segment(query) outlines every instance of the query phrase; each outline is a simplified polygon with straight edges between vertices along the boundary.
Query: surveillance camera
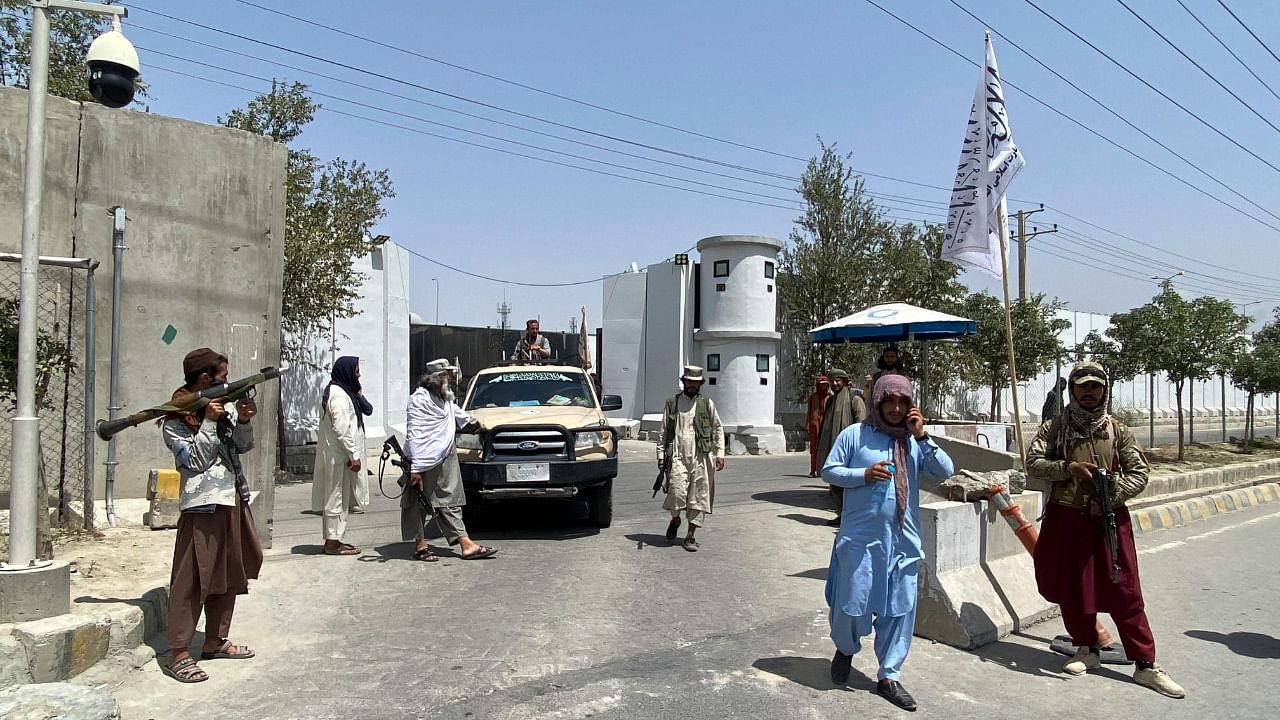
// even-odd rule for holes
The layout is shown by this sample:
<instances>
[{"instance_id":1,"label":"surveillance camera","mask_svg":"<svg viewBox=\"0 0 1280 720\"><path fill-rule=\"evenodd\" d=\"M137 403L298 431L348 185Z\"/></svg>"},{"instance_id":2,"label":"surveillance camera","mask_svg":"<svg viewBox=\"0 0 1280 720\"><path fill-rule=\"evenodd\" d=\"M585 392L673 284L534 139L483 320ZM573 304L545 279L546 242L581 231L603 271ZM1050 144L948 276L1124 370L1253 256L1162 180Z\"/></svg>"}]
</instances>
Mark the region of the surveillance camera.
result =
<instances>
[{"instance_id":1,"label":"surveillance camera","mask_svg":"<svg viewBox=\"0 0 1280 720\"><path fill-rule=\"evenodd\" d=\"M128 105L133 99L140 68L139 58L133 44L118 30L111 30L96 38L90 47L87 56L87 63L89 71L89 90L94 99L107 107L118 108Z\"/></svg>"}]
</instances>

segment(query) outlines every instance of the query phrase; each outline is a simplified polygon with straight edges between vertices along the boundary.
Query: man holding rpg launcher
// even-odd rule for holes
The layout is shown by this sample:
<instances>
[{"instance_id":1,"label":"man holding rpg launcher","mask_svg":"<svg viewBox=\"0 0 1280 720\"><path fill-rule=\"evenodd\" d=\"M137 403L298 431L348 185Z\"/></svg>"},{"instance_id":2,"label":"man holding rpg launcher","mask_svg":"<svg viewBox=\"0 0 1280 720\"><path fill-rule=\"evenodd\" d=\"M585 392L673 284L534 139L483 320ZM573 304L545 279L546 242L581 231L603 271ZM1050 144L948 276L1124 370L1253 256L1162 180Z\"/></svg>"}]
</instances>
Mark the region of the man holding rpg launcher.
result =
<instances>
[{"instance_id":1,"label":"man holding rpg launcher","mask_svg":"<svg viewBox=\"0 0 1280 720\"><path fill-rule=\"evenodd\" d=\"M1129 658L1137 664L1134 681L1169 697L1182 698L1186 693L1155 661L1155 641L1145 613L1131 521L1125 502L1139 494L1147 485L1149 466L1130 430L1107 413L1108 377L1101 364L1081 361L1072 370L1068 379L1070 401L1062 415L1042 424L1027 454L1028 487L1048 492L1048 501L1033 559L1040 595L1060 606L1065 627L1078 651L1063 667L1065 673L1078 676L1101 666L1096 627L1097 612L1110 613Z\"/></svg>"},{"instance_id":2,"label":"man holding rpg launcher","mask_svg":"<svg viewBox=\"0 0 1280 720\"><path fill-rule=\"evenodd\" d=\"M181 477L180 504L181 513L175 541L168 622L169 661L161 666L166 674L183 683L202 682L209 677L190 655L190 645L201 612L205 614L205 635L200 660L253 658L254 652L227 639L237 595L248 593L248 580L257 579L263 557L249 507L249 487L238 457L254 447L252 420L258 409L247 393L234 402L226 397L205 397L203 406L187 403L191 395L227 383L228 358L206 347L188 353L183 362L184 384L175 391L170 404L185 410L166 413L162 427L165 446L172 452Z\"/></svg>"}]
</instances>

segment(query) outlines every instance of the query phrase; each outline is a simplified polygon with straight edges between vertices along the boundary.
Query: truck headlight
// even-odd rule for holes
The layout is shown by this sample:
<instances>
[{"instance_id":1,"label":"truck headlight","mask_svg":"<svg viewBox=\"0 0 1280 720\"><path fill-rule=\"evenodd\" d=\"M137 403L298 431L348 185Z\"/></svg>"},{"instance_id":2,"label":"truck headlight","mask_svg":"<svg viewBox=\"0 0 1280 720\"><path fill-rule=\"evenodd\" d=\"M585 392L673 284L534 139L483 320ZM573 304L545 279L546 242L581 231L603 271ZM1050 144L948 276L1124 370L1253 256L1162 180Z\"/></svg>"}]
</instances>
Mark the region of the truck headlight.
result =
<instances>
[{"instance_id":1,"label":"truck headlight","mask_svg":"<svg viewBox=\"0 0 1280 720\"><path fill-rule=\"evenodd\" d=\"M464 450L477 450L481 449L482 445L480 436L475 434L464 434L460 433L456 435L455 444L457 449Z\"/></svg>"},{"instance_id":2,"label":"truck headlight","mask_svg":"<svg viewBox=\"0 0 1280 720\"><path fill-rule=\"evenodd\" d=\"M608 433L602 432L590 431L588 432L579 432L575 434L575 449L584 449L604 445L608 438Z\"/></svg>"}]
</instances>

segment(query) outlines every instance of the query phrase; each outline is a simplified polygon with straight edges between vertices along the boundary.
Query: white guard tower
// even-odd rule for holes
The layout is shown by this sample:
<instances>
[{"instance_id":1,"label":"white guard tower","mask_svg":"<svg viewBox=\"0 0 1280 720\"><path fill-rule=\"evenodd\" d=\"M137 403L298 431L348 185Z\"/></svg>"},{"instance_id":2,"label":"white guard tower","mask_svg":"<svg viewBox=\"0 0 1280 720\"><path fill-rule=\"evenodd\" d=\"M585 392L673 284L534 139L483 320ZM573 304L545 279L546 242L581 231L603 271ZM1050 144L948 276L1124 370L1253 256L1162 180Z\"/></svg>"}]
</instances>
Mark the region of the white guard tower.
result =
<instances>
[{"instance_id":1,"label":"white guard tower","mask_svg":"<svg viewBox=\"0 0 1280 720\"><path fill-rule=\"evenodd\" d=\"M700 263L699 277L700 323L693 337L694 352L689 362L705 367L707 380L702 390L715 401L729 440L729 454L772 454L786 452L784 429L775 422L775 395L780 334L776 329L777 305L776 276L777 254L783 245L779 240L765 236L729 235L703 238L697 245Z\"/></svg>"}]
</instances>

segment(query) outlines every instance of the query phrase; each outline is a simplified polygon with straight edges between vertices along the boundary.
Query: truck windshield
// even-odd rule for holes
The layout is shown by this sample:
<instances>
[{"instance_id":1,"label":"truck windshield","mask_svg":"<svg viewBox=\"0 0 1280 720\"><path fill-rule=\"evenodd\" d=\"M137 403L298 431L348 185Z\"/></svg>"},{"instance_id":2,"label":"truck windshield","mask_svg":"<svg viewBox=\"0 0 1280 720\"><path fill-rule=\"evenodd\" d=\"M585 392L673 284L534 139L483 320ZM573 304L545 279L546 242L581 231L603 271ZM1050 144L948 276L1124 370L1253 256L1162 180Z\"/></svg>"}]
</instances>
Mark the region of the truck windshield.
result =
<instances>
[{"instance_id":1,"label":"truck windshield","mask_svg":"<svg viewBox=\"0 0 1280 720\"><path fill-rule=\"evenodd\" d=\"M568 373L557 371L510 371L479 376L464 409L503 407L550 406L596 407L595 400L587 383L586 376L580 373Z\"/></svg>"}]
</instances>

